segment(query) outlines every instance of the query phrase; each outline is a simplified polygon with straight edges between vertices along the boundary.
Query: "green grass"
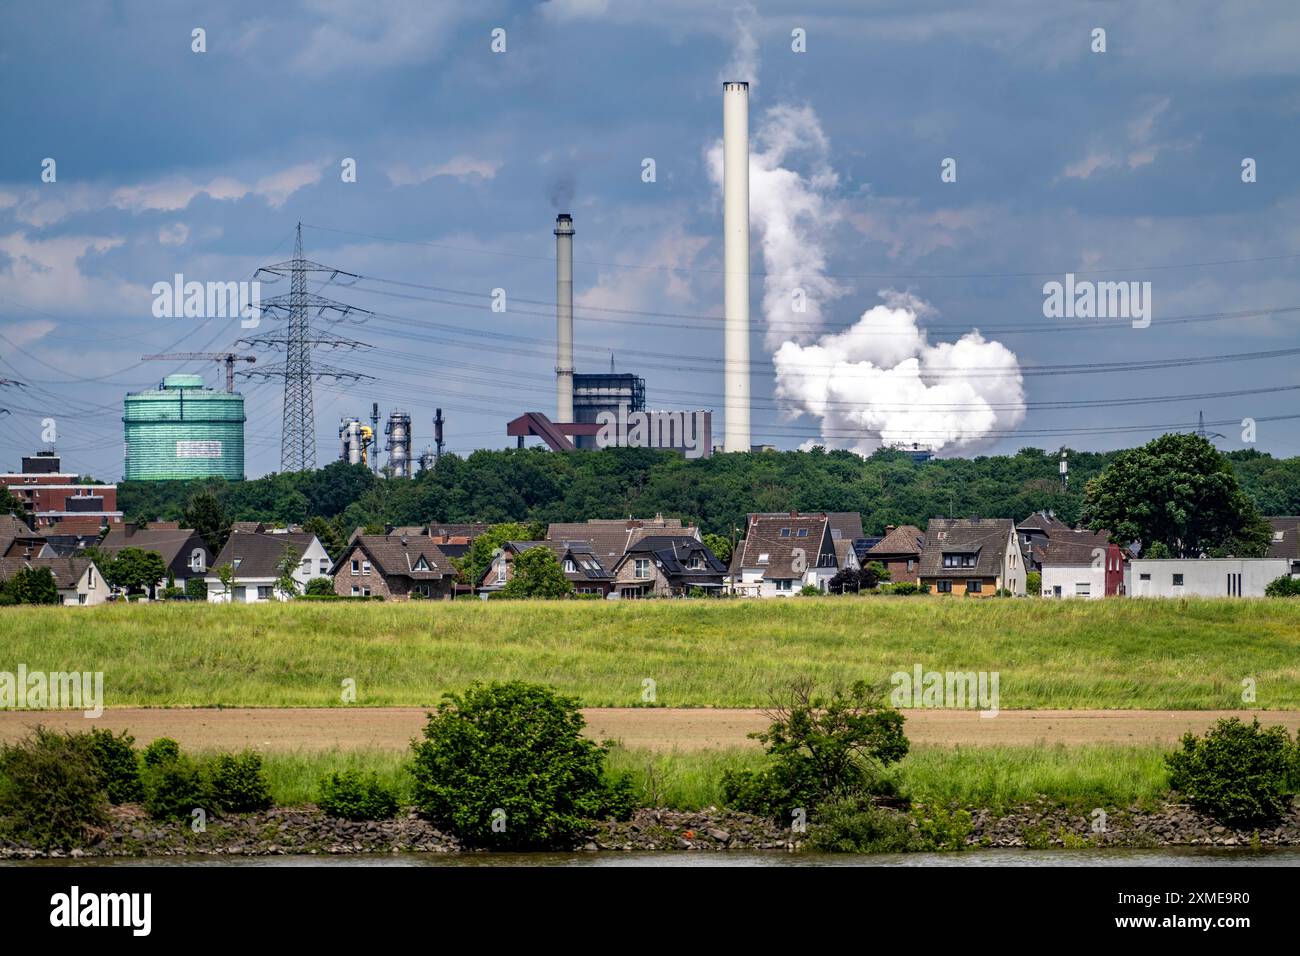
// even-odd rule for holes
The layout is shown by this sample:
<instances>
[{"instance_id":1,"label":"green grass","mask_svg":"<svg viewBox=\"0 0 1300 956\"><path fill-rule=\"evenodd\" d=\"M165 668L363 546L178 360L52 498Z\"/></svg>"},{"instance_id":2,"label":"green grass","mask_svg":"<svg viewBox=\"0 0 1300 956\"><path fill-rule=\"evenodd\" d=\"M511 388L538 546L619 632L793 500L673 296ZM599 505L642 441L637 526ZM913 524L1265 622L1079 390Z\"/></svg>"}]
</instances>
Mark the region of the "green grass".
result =
<instances>
[{"instance_id":1,"label":"green grass","mask_svg":"<svg viewBox=\"0 0 1300 956\"><path fill-rule=\"evenodd\" d=\"M1088 809L1094 807L1114 808L1155 801L1168 791L1162 748L1103 745L1070 748L1047 746L955 748L917 747L892 771L904 792L919 803L1002 808L1030 802L1041 796L1052 802ZM684 810L724 805L722 783L724 771L763 767L765 756L759 751L734 749L667 753L614 748L607 763L612 772L631 774L641 804ZM291 806L315 801L319 779L329 772L347 769L374 770L386 784L395 788L404 804L410 800L410 779L403 769L409 756L405 751L372 750L334 751L265 754L264 764L276 804Z\"/></svg>"},{"instance_id":2,"label":"green grass","mask_svg":"<svg viewBox=\"0 0 1300 956\"><path fill-rule=\"evenodd\" d=\"M919 663L927 670L999 671L1002 708L1241 708L1241 679L1254 678L1261 709L1300 708L1300 602L1279 600L1130 600L1080 601L854 597L759 601L298 603L260 606L110 605L94 608L0 608L0 669L103 670L107 706L338 706L344 680L353 679L361 706L436 704L442 694L478 679L522 679L548 684L590 706L639 706L645 679L655 680L658 706L765 706L775 688L799 674L826 684L860 678L880 682Z\"/></svg>"}]
</instances>

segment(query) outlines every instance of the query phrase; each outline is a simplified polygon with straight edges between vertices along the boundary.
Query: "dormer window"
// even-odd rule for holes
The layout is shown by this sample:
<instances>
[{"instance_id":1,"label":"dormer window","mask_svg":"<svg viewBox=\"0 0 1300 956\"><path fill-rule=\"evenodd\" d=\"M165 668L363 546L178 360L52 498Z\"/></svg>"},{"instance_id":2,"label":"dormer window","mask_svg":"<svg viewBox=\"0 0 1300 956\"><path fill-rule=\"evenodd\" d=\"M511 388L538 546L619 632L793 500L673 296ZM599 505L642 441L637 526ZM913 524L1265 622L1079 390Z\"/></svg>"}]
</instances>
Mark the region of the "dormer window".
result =
<instances>
[{"instance_id":1,"label":"dormer window","mask_svg":"<svg viewBox=\"0 0 1300 956\"><path fill-rule=\"evenodd\" d=\"M577 570L575 563L571 558L566 558L564 562L564 571L570 573L575 573Z\"/></svg>"},{"instance_id":2,"label":"dormer window","mask_svg":"<svg viewBox=\"0 0 1300 956\"><path fill-rule=\"evenodd\" d=\"M769 563L770 559L770 554L766 552L758 554L758 564L765 564Z\"/></svg>"},{"instance_id":3,"label":"dormer window","mask_svg":"<svg viewBox=\"0 0 1300 956\"><path fill-rule=\"evenodd\" d=\"M1284 540L1285 532L1281 530L1277 530L1279 531L1274 531L1272 540L1275 542L1281 542Z\"/></svg>"},{"instance_id":4,"label":"dormer window","mask_svg":"<svg viewBox=\"0 0 1300 956\"><path fill-rule=\"evenodd\" d=\"M414 566L414 571L429 571L429 566L424 556L422 554L416 562Z\"/></svg>"}]
</instances>

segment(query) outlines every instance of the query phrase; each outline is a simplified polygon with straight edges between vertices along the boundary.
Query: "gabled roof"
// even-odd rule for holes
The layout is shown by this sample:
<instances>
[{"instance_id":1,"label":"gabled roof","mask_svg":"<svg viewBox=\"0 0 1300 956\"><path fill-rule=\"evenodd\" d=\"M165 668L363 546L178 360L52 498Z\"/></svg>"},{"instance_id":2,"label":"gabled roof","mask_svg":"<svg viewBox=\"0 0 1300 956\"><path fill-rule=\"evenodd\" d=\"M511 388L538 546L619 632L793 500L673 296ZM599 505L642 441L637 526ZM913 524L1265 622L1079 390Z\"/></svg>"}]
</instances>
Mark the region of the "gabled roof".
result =
<instances>
[{"instance_id":1,"label":"gabled roof","mask_svg":"<svg viewBox=\"0 0 1300 956\"><path fill-rule=\"evenodd\" d=\"M923 549L925 538L924 534L918 527L910 525L901 525L892 529L875 545L868 550L869 560L892 555L906 556L919 556Z\"/></svg>"},{"instance_id":2,"label":"gabled roof","mask_svg":"<svg viewBox=\"0 0 1300 956\"><path fill-rule=\"evenodd\" d=\"M859 539L865 537L860 512L795 512L800 517L826 517L829 521L832 539L836 541L846 539ZM746 518L751 522L754 517L767 518L789 517L790 512L769 512L765 513L749 513Z\"/></svg>"},{"instance_id":3,"label":"gabled roof","mask_svg":"<svg viewBox=\"0 0 1300 956\"><path fill-rule=\"evenodd\" d=\"M347 549L331 571L336 574L350 558L354 550L359 549L366 554L374 570L382 576L407 577L416 580L438 580L456 575L456 570L450 559L427 536L367 535L355 535Z\"/></svg>"},{"instance_id":4,"label":"gabled roof","mask_svg":"<svg viewBox=\"0 0 1300 956\"><path fill-rule=\"evenodd\" d=\"M679 579L681 583L689 583L692 578L703 580L718 579L727 572L727 568L698 538L688 534L656 534L643 536L631 545L625 554L614 566L612 570L615 575L625 561L647 556L657 561L666 577ZM689 569L685 564L694 556L698 556L704 560L704 567L700 569Z\"/></svg>"},{"instance_id":5,"label":"gabled roof","mask_svg":"<svg viewBox=\"0 0 1300 956\"><path fill-rule=\"evenodd\" d=\"M263 533L232 531L225 545L209 569L208 578L215 577L217 569L238 559L239 564L235 571L236 578L275 578L279 576L277 566L290 546L296 549L301 558L317 539L315 535L307 532Z\"/></svg>"},{"instance_id":6,"label":"gabled roof","mask_svg":"<svg viewBox=\"0 0 1300 956\"><path fill-rule=\"evenodd\" d=\"M680 519L657 517L653 519L593 519L587 522L553 523L548 527L546 541L582 541L587 543L596 557L605 568L612 568L627 551L631 545L652 534L679 530L698 539L698 529L683 527Z\"/></svg>"},{"instance_id":7,"label":"gabled roof","mask_svg":"<svg viewBox=\"0 0 1300 956\"><path fill-rule=\"evenodd\" d=\"M145 551L156 551L167 565L171 565L181 552L192 546L192 542L197 538L197 546L207 551L206 545L193 529L148 527L142 529L130 523L111 527L99 546L105 553L115 554L125 548L135 548Z\"/></svg>"},{"instance_id":8,"label":"gabled roof","mask_svg":"<svg viewBox=\"0 0 1300 956\"><path fill-rule=\"evenodd\" d=\"M9 514L0 515L0 556L4 556L16 541L22 541L35 544L44 540L44 536L40 533L31 530L21 519Z\"/></svg>"},{"instance_id":9,"label":"gabled roof","mask_svg":"<svg viewBox=\"0 0 1300 956\"><path fill-rule=\"evenodd\" d=\"M1300 516L1276 516L1265 518L1272 528L1273 534L1266 555L1271 558L1300 559Z\"/></svg>"},{"instance_id":10,"label":"gabled roof","mask_svg":"<svg viewBox=\"0 0 1300 956\"><path fill-rule=\"evenodd\" d=\"M57 587L61 589L75 587L92 563L91 558L81 557L59 557L51 556L26 559L19 557L0 558L0 580L8 580L22 568L48 568L54 577Z\"/></svg>"},{"instance_id":11,"label":"gabled roof","mask_svg":"<svg viewBox=\"0 0 1300 956\"><path fill-rule=\"evenodd\" d=\"M1053 515L1043 511L1037 511L1016 525L1017 530L1024 531L1039 531L1051 535L1060 530L1070 530L1067 524L1056 519Z\"/></svg>"},{"instance_id":12,"label":"gabled roof","mask_svg":"<svg viewBox=\"0 0 1300 956\"><path fill-rule=\"evenodd\" d=\"M764 579L789 579L801 577L806 568L815 567L825 542L830 539L832 550L835 544L829 534L829 517L825 515L793 515L785 514L756 514L751 516L745 537L737 546L738 559L733 558L732 567L734 571L743 568L762 569ZM802 568L796 568L796 550L803 550Z\"/></svg>"},{"instance_id":13,"label":"gabled roof","mask_svg":"<svg viewBox=\"0 0 1300 956\"><path fill-rule=\"evenodd\" d=\"M932 518L928 524L925 539L926 543L921 555L919 575L923 577L997 577L1001 575L1006 548L1015 529L1012 519L960 519ZM945 553L975 554L975 567L943 568L943 557Z\"/></svg>"},{"instance_id":14,"label":"gabled roof","mask_svg":"<svg viewBox=\"0 0 1300 956\"><path fill-rule=\"evenodd\" d=\"M1044 567L1091 566L1096 559L1095 550L1100 549L1104 556L1110 545L1108 533L1085 530L1075 530L1066 528L1053 530L1052 535L1046 544L1038 549L1039 560Z\"/></svg>"}]
</instances>

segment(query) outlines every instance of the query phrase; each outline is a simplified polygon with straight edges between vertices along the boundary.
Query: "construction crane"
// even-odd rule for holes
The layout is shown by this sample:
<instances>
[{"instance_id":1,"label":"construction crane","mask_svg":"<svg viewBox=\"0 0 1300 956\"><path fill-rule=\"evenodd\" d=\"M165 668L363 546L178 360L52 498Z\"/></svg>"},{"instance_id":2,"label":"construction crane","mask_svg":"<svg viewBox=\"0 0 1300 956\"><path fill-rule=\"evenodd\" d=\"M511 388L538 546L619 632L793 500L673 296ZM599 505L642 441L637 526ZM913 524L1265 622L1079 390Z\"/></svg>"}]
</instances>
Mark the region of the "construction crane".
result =
<instances>
[{"instance_id":1,"label":"construction crane","mask_svg":"<svg viewBox=\"0 0 1300 956\"><path fill-rule=\"evenodd\" d=\"M167 353L147 355L142 356L142 361L160 360L165 361L180 361L211 360L225 363L226 385L226 393L234 393L234 362L241 361L252 363L256 362L255 356L231 352L183 352L181 353Z\"/></svg>"}]
</instances>

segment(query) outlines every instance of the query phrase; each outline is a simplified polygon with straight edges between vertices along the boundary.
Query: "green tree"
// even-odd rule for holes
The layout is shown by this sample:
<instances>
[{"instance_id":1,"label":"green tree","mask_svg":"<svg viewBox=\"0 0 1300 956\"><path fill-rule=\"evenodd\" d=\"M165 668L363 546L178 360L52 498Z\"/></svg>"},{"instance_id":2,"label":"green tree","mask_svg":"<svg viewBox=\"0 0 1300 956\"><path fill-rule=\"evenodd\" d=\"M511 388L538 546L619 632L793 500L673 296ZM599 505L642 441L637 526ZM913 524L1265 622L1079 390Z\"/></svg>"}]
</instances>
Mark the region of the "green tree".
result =
<instances>
[{"instance_id":1,"label":"green tree","mask_svg":"<svg viewBox=\"0 0 1300 956\"><path fill-rule=\"evenodd\" d=\"M197 492L189 500L185 507L182 517L183 524L187 527L193 528L203 539L213 554L219 554L229 535L231 525L220 498L214 492L205 489Z\"/></svg>"},{"instance_id":2,"label":"green tree","mask_svg":"<svg viewBox=\"0 0 1300 956\"><path fill-rule=\"evenodd\" d=\"M48 568L43 567L29 568L25 567L19 569L7 580L0 584L0 605L17 605L22 604L51 605L60 603L57 585L52 573Z\"/></svg>"},{"instance_id":3,"label":"green tree","mask_svg":"<svg viewBox=\"0 0 1300 956\"><path fill-rule=\"evenodd\" d=\"M476 585L491 564L495 554L507 541L521 541L542 540L546 531L538 523L510 522L491 526L486 532L476 537L469 549L456 563L466 583Z\"/></svg>"},{"instance_id":4,"label":"green tree","mask_svg":"<svg viewBox=\"0 0 1300 956\"><path fill-rule=\"evenodd\" d=\"M111 570L101 569L109 583L124 589L129 593L133 591L143 591L151 594L156 585L163 579L167 572L167 568L160 554L155 551L147 551L137 548L127 547L120 550L111 562Z\"/></svg>"},{"instance_id":5,"label":"green tree","mask_svg":"<svg viewBox=\"0 0 1300 956\"><path fill-rule=\"evenodd\" d=\"M297 596L301 588L299 581L294 576L299 567L301 556L296 547L288 545L276 565L277 577L275 587L282 593L290 597Z\"/></svg>"},{"instance_id":6,"label":"green tree","mask_svg":"<svg viewBox=\"0 0 1300 956\"><path fill-rule=\"evenodd\" d=\"M25 520L28 513L26 506L19 498L11 493L7 487L0 487L0 514L10 514Z\"/></svg>"},{"instance_id":7,"label":"green tree","mask_svg":"<svg viewBox=\"0 0 1300 956\"><path fill-rule=\"evenodd\" d=\"M513 559L513 575L501 592L506 598L538 598L551 599L571 596L574 591L572 584L566 577L555 555L548 547L538 546L526 550Z\"/></svg>"},{"instance_id":8,"label":"green tree","mask_svg":"<svg viewBox=\"0 0 1300 956\"><path fill-rule=\"evenodd\" d=\"M304 594L314 596L327 596L335 594L334 583L332 579L328 577L316 577L309 580L306 585Z\"/></svg>"},{"instance_id":9,"label":"green tree","mask_svg":"<svg viewBox=\"0 0 1300 956\"><path fill-rule=\"evenodd\" d=\"M228 601L231 597L234 579L235 579L235 570L230 563L226 563L216 569L216 575L222 584L223 594Z\"/></svg>"},{"instance_id":10,"label":"green tree","mask_svg":"<svg viewBox=\"0 0 1300 956\"><path fill-rule=\"evenodd\" d=\"M702 535L703 544L725 565L730 566L732 554L732 547L730 539L720 534L707 533Z\"/></svg>"},{"instance_id":11,"label":"green tree","mask_svg":"<svg viewBox=\"0 0 1300 956\"><path fill-rule=\"evenodd\" d=\"M1202 437L1189 434L1166 434L1142 447L1120 452L1102 473L1087 483L1084 521L1095 531L1108 530L1114 542L1141 541L1145 555L1157 543L1163 544L1172 555L1183 558L1227 550L1239 556L1261 556L1267 548L1271 531L1248 495L1242 489L1230 462Z\"/></svg>"}]
</instances>

